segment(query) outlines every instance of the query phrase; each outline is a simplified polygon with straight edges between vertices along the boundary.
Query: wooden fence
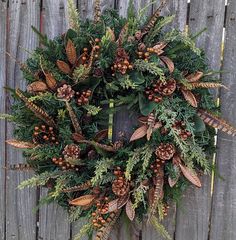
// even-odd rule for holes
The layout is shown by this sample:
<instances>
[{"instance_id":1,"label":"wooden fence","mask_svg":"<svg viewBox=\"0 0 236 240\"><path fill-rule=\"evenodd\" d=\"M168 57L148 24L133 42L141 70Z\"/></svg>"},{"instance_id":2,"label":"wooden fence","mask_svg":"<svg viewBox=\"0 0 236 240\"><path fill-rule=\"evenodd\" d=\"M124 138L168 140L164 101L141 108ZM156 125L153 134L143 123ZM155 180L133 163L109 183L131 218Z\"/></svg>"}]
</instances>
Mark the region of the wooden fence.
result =
<instances>
[{"instance_id":1,"label":"wooden fence","mask_svg":"<svg viewBox=\"0 0 236 240\"><path fill-rule=\"evenodd\" d=\"M203 177L203 187L199 189L189 188L180 206L172 206L171 210L164 223L174 240L236 240L236 139L219 132L218 137L216 163L219 172L223 179L216 177L213 182L211 177ZM236 126L236 5L236 0L228 0L226 9L225 0L191 0L190 4L185 0L170 0L163 13L176 15L173 25L183 31L187 29L185 24L188 24L188 30L194 34L207 26L207 30L197 40L197 45L205 49L208 57L210 66L215 70L223 70L219 76L230 89L220 91L220 99L222 111L222 115ZM24 88L24 81L18 65L11 59L6 56L6 51L19 60L24 61L29 55L20 48L32 50L39 44L37 37L31 30L31 24L52 38L64 32L68 27L66 0L0 0L0 112L8 112L11 100L3 88L5 86ZM31 173L13 172L0 168L0 240L70 240L78 230L79 223L70 225L67 214L57 205L52 204L48 206L41 207L36 214L32 211L40 198L46 194L46 189L33 189L17 190L17 185L23 180L31 176ZM12 136L12 124L1 121L0 128L0 160L1 166L23 162L22 154L5 145L5 140ZM121 14L125 16L128 5L128 0L102 0L102 9L109 7L118 9ZM82 18L92 17L93 0L75 0ZM162 239L151 227L143 226L139 239L147 240ZM123 240L127 239L124 229L113 233L112 239L118 239ZM134 0L137 9L151 2L151 0ZM147 14L151 14L157 5L158 1L147 9ZM224 45L222 39L224 29L225 27ZM222 45L224 47L222 59Z\"/></svg>"}]
</instances>

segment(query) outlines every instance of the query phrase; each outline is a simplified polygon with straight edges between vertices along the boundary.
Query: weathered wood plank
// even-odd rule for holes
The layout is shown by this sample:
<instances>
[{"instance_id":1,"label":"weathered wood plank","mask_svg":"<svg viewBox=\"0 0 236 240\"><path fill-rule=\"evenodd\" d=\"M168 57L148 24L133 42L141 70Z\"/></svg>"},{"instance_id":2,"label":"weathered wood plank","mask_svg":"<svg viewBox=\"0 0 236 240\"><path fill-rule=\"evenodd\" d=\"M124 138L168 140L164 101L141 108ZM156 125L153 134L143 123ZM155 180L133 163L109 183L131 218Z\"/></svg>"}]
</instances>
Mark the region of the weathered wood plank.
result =
<instances>
[{"instance_id":1,"label":"weathered wood plank","mask_svg":"<svg viewBox=\"0 0 236 240\"><path fill-rule=\"evenodd\" d=\"M91 19L93 18L93 14L94 4L95 0L89 0L91 1L83 0L78 0L78 8L80 12L81 19ZM102 12L106 9L110 8L114 8L115 1L113 0L101 0L101 8Z\"/></svg>"},{"instance_id":2,"label":"weathered wood plank","mask_svg":"<svg viewBox=\"0 0 236 240\"><path fill-rule=\"evenodd\" d=\"M44 205L39 209L39 213L38 238L42 240L70 240L70 224L68 218L68 213L63 209L55 203L48 205ZM41 31L45 34L51 39L65 32L68 28L68 22L66 17L67 13L67 0L61 0L59 1L55 0L43 0L42 16L42 20ZM47 194L47 189L42 188L40 191L40 199Z\"/></svg>"},{"instance_id":3,"label":"weathered wood plank","mask_svg":"<svg viewBox=\"0 0 236 240\"><path fill-rule=\"evenodd\" d=\"M7 6L6 2L1 1L0 4L0 113L4 113L5 111L5 101L6 97L5 95L5 91L3 88L6 84L6 55L5 53L6 49L7 33L6 29L7 13ZM5 165L5 138L6 130L5 132L6 123L4 120L0 120L0 213L1 211L0 218L0 239L3 240L5 239L5 171L2 167L6 166Z\"/></svg>"},{"instance_id":4,"label":"weathered wood plank","mask_svg":"<svg viewBox=\"0 0 236 240\"><path fill-rule=\"evenodd\" d=\"M64 33L68 28L68 21L66 21L67 9L67 0L59 0L61 1L55 0L45 0L43 1L42 14L42 31L47 34L48 37L52 39L60 34Z\"/></svg>"},{"instance_id":5,"label":"weathered wood plank","mask_svg":"<svg viewBox=\"0 0 236 240\"><path fill-rule=\"evenodd\" d=\"M169 0L165 8L162 10L161 15L166 16L171 15L175 15L175 17L173 21L168 27L167 29L174 28L181 30L179 31L184 31L186 26L187 18L187 0ZM153 10L154 12L156 8L159 7L161 1L159 0L154 4Z\"/></svg>"},{"instance_id":6,"label":"weathered wood plank","mask_svg":"<svg viewBox=\"0 0 236 240\"><path fill-rule=\"evenodd\" d=\"M210 234L210 240L219 240L224 239L231 240L236 239L236 233L235 229L236 223L236 171L235 173L236 165L236 139L220 132L218 136L217 168L220 174L225 180L219 179L216 175L214 185L212 212ZM222 74L222 82L229 87L230 91L222 90L221 95L221 105L222 117L233 123L236 127L236 113L235 109L236 101L236 94L235 96L236 87L235 81L236 75L235 64L236 58L236 23L235 19L236 15L236 2L233 0L229 0L228 3L226 27L225 47L224 52L223 70L226 72Z\"/></svg>"},{"instance_id":7,"label":"weathered wood plank","mask_svg":"<svg viewBox=\"0 0 236 240\"><path fill-rule=\"evenodd\" d=\"M144 16L148 16L151 15L152 11L152 2L154 1L148 0L134 0L134 6L136 11L138 12L140 10L145 8L144 15ZM117 0L116 5L116 6L118 10L120 15L125 17L127 15L127 11L129 6L129 1L123 0Z\"/></svg>"},{"instance_id":8,"label":"weathered wood plank","mask_svg":"<svg viewBox=\"0 0 236 240\"><path fill-rule=\"evenodd\" d=\"M38 239L41 240L69 240L70 238L70 225L67 212L63 209L58 204L54 203L53 204L45 205L44 206L40 208L39 215L39 228ZM40 198L41 198L47 195L47 189L43 188L40 191Z\"/></svg>"},{"instance_id":9,"label":"weathered wood plank","mask_svg":"<svg viewBox=\"0 0 236 240\"><path fill-rule=\"evenodd\" d=\"M206 27L207 27L207 31L202 34L197 40L197 45L205 50L208 58L210 67L216 70L220 70L221 52L221 45L223 28L224 14L224 0L219 1L209 0L208 1L204 0L193 0L190 5L189 28L190 32L194 35ZM208 239L208 229L211 207L211 177L206 176L202 178L202 184L204 186L200 189L189 189L182 203L183 209L179 208L177 212L176 237L177 240L188 239L188 238L195 239L200 239L204 240Z\"/></svg>"},{"instance_id":10,"label":"weathered wood plank","mask_svg":"<svg viewBox=\"0 0 236 240\"><path fill-rule=\"evenodd\" d=\"M36 190L34 189L17 190L17 187L21 181L32 176L30 173L23 173L8 171L7 173L6 190L6 239L22 239L31 240L36 238L36 214L31 211L36 205ZM38 27L39 25L39 1L17 1L13 0L9 2L9 9L8 18L9 16L8 41L7 50L13 57L23 62L28 57L27 53L19 49L19 45L28 50L34 49L37 45L38 41L31 29L31 25ZM19 68L13 59L8 58L7 65L7 86L15 88L16 86L24 89L25 83ZM15 164L25 162L20 152L8 146L7 149L7 164ZM7 126L7 138L12 138L13 126L8 123ZM9 111L11 100L8 95L7 102L8 113Z\"/></svg>"}]
</instances>

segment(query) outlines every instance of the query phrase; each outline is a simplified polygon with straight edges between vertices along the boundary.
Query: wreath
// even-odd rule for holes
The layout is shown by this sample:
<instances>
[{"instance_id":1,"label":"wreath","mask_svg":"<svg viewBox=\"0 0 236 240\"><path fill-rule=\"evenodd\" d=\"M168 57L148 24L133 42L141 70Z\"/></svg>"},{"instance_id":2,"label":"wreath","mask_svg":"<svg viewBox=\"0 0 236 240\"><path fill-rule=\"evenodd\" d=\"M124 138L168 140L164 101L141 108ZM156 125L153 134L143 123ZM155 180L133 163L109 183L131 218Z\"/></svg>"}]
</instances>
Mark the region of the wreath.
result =
<instances>
[{"instance_id":1,"label":"wreath","mask_svg":"<svg viewBox=\"0 0 236 240\"><path fill-rule=\"evenodd\" d=\"M115 10L106 10L102 16L98 0L96 2L94 19L81 22L73 4L69 1L70 30L52 41L33 28L40 38L41 47L36 49L26 63L20 65L27 84L27 90L10 89L15 100L12 109L12 114L4 116L15 123L15 138L6 142L12 146L23 149L27 164L19 164L12 167L19 170L32 169L36 172L32 178L21 183L19 187L34 186L45 186L49 188L48 195L40 201L47 202L56 201L69 211L72 221L85 217L89 220L82 228L77 239L84 233L92 234L96 229L96 239L107 239L112 228L121 215L127 216L130 221L141 221L146 220L151 223L168 238L168 233L161 227L161 221L168 213L169 204L180 199L183 192L190 183L201 188L200 174L206 174L212 171L210 158L214 152L215 127L231 135L236 135L236 129L217 116L217 102L209 92L210 88L225 87L216 81L212 71L208 69L206 57L203 51L196 47L194 43L195 36L188 36L174 29L168 31L165 26L173 20L173 16L161 17L160 12L164 1L150 19L146 19L142 13L136 15L131 0L127 19L119 16ZM124 119L117 117L112 122L112 118L121 112L126 112L134 124L129 126L124 126Z\"/></svg>"}]
</instances>

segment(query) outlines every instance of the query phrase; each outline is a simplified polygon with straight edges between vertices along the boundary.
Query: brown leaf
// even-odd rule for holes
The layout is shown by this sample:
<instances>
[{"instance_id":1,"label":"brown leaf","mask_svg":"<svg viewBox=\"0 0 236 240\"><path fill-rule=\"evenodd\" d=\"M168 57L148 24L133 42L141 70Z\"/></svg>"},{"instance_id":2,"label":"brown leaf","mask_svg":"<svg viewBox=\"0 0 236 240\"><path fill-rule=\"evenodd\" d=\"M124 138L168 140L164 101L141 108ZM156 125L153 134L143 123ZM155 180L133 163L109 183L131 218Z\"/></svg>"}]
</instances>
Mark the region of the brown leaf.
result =
<instances>
[{"instance_id":1,"label":"brown leaf","mask_svg":"<svg viewBox=\"0 0 236 240\"><path fill-rule=\"evenodd\" d=\"M36 81L32 83L27 86L27 91L30 92L44 92L48 90L48 88L46 84L42 81Z\"/></svg>"},{"instance_id":2,"label":"brown leaf","mask_svg":"<svg viewBox=\"0 0 236 240\"><path fill-rule=\"evenodd\" d=\"M108 137L108 129L103 129L105 130L102 130L96 133L94 137L94 141L99 142L103 140Z\"/></svg>"},{"instance_id":3,"label":"brown leaf","mask_svg":"<svg viewBox=\"0 0 236 240\"><path fill-rule=\"evenodd\" d=\"M47 85L51 90L55 90L57 86L57 83L54 77L51 73L45 73L46 83Z\"/></svg>"},{"instance_id":4,"label":"brown leaf","mask_svg":"<svg viewBox=\"0 0 236 240\"><path fill-rule=\"evenodd\" d=\"M68 112L73 126L75 131L75 133L81 134L82 131L81 128L79 121L77 118L77 117L73 109L68 101L66 101L66 108Z\"/></svg>"},{"instance_id":5,"label":"brown leaf","mask_svg":"<svg viewBox=\"0 0 236 240\"><path fill-rule=\"evenodd\" d=\"M129 194L127 194L123 196L118 199L118 204L117 202L118 208L119 209L120 209L126 204L130 197Z\"/></svg>"},{"instance_id":6,"label":"brown leaf","mask_svg":"<svg viewBox=\"0 0 236 240\"><path fill-rule=\"evenodd\" d=\"M58 60L57 61L57 65L58 67L63 73L68 74L71 72L70 66L66 63L64 61Z\"/></svg>"},{"instance_id":7,"label":"brown leaf","mask_svg":"<svg viewBox=\"0 0 236 240\"><path fill-rule=\"evenodd\" d=\"M175 68L174 64L172 60L166 56L160 56L160 59L165 63L168 68L171 74L173 72Z\"/></svg>"},{"instance_id":8,"label":"brown leaf","mask_svg":"<svg viewBox=\"0 0 236 240\"><path fill-rule=\"evenodd\" d=\"M30 142L26 142L17 140L15 139L10 139L12 140L7 140L6 143L14 147L22 149L31 149L36 147L36 145Z\"/></svg>"},{"instance_id":9,"label":"brown leaf","mask_svg":"<svg viewBox=\"0 0 236 240\"><path fill-rule=\"evenodd\" d=\"M181 89L181 91L185 99L191 106L196 108L198 105L197 101L193 93L189 90L187 90Z\"/></svg>"},{"instance_id":10,"label":"brown leaf","mask_svg":"<svg viewBox=\"0 0 236 240\"><path fill-rule=\"evenodd\" d=\"M66 50L66 54L69 62L74 65L75 64L77 60L77 56L76 49L72 41L69 39L67 43Z\"/></svg>"},{"instance_id":11,"label":"brown leaf","mask_svg":"<svg viewBox=\"0 0 236 240\"><path fill-rule=\"evenodd\" d=\"M153 131L153 130L152 126L149 126L147 130L146 136L147 134L147 139L149 142Z\"/></svg>"},{"instance_id":12,"label":"brown leaf","mask_svg":"<svg viewBox=\"0 0 236 240\"><path fill-rule=\"evenodd\" d=\"M203 72L198 71L194 73L187 76L186 75L186 79L189 80L187 81L191 83L199 81L203 76L204 75Z\"/></svg>"},{"instance_id":13,"label":"brown leaf","mask_svg":"<svg viewBox=\"0 0 236 240\"><path fill-rule=\"evenodd\" d=\"M131 221L133 221L135 216L135 211L132 205L132 202L129 200L126 205L126 213L128 217L130 220Z\"/></svg>"},{"instance_id":14,"label":"brown leaf","mask_svg":"<svg viewBox=\"0 0 236 240\"><path fill-rule=\"evenodd\" d=\"M192 170L187 167L182 165L183 164L179 164L181 170L183 174L191 183L200 188L202 186L201 183L201 182L196 173Z\"/></svg>"},{"instance_id":15,"label":"brown leaf","mask_svg":"<svg viewBox=\"0 0 236 240\"><path fill-rule=\"evenodd\" d=\"M197 114L205 123L214 128L216 128L230 135L235 136L236 134L236 128L234 127L224 120L204 110L200 109L199 109Z\"/></svg>"},{"instance_id":16,"label":"brown leaf","mask_svg":"<svg viewBox=\"0 0 236 240\"><path fill-rule=\"evenodd\" d=\"M118 200L120 199L116 199L114 200L109 202L108 205L108 212L113 212L118 210Z\"/></svg>"},{"instance_id":17,"label":"brown leaf","mask_svg":"<svg viewBox=\"0 0 236 240\"><path fill-rule=\"evenodd\" d=\"M161 128L162 127L162 123L160 122L156 122L154 126L154 128L155 130Z\"/></svg>"},{"instance_id":18,"label":"brown leaf","mask_svg":"<svg viewBox=\"0 0 236 240\"><path fill-rule=\"evenodd\" d=\"M117 150L112 146L110 146L105 144L101 144L97 142L93 141L85 140L75 140L79 143L83 143L91 145L95 147L96 148L98 148L105 151L110 152L116 152Z\"/></svg>"},{"instance_id":19,"label":"brown leaf","mask_svg":"<svg viewBox=\"0 0 236 240\"><path fill-rule=\"evenodd\" d=\"M132 141L134 141L143 137L147 134L148 126L146 125L144 125L135 130L130 139L130 143Z\"/></svg>"},{"instance_id":20,"label":"brown leaf","mask_svg":"<svg viewBox=\"0 0 236 240\"><path fill-rule=\"evenodd\" d=\"M139 122L144 124L147 123L148 119L148 116L140 116L138 119Z\"/></svg>"},{"instance_id":21,"label":"brown leaf","mask_svg":"<svg viewBox=\"0 0 236 240\"><path fill-rule=\"evenodd\" d=\"M83 140L85 140L85 137L81 134L77 133L73 133L72 136L73 140L77 142Z\"/></svg>"},{"instance_id":22,"label":"brown leaf","mask_svg":"<svg viewBox=\"0 0 236 240\"><path fill-rule=\"evenodd\" d=\"M70 205L79 206L86 206L93 202L93 201L95 198L95 196L93 195L86 195L82 196L78 198L74 199L70 201L69 202Z\"/></svg>"},{"instance_id":23,"label":"brown leaf","mask_svg":"<svg viewBox=\"0 0 236 240\"><path fill-rule=\"evenodd\" d=\"M167 46L167 43L163 42L160 42L158 43L154 46L153 47L155 53L157 53L157 55L161 55L164 51L163 49Z\"/></svg>"}]
</instances>

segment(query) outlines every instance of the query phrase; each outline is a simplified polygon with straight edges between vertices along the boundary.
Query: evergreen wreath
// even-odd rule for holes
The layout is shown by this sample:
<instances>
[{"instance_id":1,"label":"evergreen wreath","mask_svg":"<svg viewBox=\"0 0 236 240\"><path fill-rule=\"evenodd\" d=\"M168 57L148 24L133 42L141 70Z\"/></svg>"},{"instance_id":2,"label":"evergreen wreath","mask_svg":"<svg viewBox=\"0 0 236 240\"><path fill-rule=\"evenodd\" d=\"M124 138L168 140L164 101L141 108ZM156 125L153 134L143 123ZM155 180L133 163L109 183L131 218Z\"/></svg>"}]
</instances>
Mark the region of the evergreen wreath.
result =
<instances>
[{"instance_id":1,"label":"evergreen wreath","mask_svg":"<svg viewBox=\"0 0 236 240\"><path fill-rule=\"evenodd\" d=\"M95 240L107 239L113 226L123 213L131 221L149 221L168 239L170 238L160 222L167 213L169 203L179 200L183 192L190 183L201 188L200 173L209 174L212 170L210 158L214 152L214 144L215 128L236 136L236 129L218 117L216 101L209 92L210 88L225 87L214 79L214 72L209 70L204 52L195 46L194 39L198 36L188 36L174 29L168 31L165 26L173 20L174 16L160 17L160 11L165 3L165 0L150 19L146 19L141 10L137 17L131 0L126 19L119 16L115 10L107 10L101 15L99 0L95 4L94 19L81 22L71 0L69 3L70 29L63 35L51 40L33 28L39 37L42 47L35 50L25 64L20 65L27 83L27 90L10 89L15 100L12 109L12 115L2 115L15 123L15 139L6 142L17 148L23 149L27 164L20 164L10 167L19 170L31 169L35 170L35 176L21 183L19 187L34 186L45 186L49 188L49 194L40 202L45 203L56 201L68 210L72 221L85 217L89 220L77 236L77 240L84 234L92 235L96 229ZM124 105L129 110L131 118L137 120L131 137L122 131L117 138L112 140L109 121Z\"/></svg>"}]
</instances>

